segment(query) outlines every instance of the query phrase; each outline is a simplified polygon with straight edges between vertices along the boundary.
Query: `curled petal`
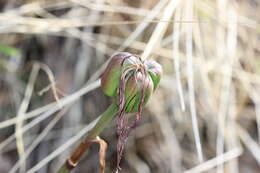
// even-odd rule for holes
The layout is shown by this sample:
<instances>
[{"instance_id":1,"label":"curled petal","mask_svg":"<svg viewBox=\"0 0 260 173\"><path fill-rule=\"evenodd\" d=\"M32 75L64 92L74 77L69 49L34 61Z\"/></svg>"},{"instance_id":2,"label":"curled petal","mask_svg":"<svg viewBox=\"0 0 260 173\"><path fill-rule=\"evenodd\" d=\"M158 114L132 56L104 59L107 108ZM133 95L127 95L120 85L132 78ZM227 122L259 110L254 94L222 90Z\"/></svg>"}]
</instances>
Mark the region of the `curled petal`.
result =
<instances>
[{"instance_id":1,"label":"curled petal","mask_svg":"<svg viewBox=\"0 0 260 173\"><path fill-rule=\"evenodd\" d=\"M125 92L126 102L126 112L137 112L138 110L139 105L141 102L142 94L144 95L144 106L148 101L148 100L152 93L154 88L153 86L153 82L150 76L146 74L142 74L141 72L137 72L136 74L131 76L128 80L126 84ZM143 93L142 92L142 90L144 90Z\"/></svg>"},{"instance_id":2,"label":"curled petal","mask_svg":"<svg viewBox=\"0 0 260 173\"><path fill-rule=\"evenodd\" d=\"M147 68L148 72L151 77L153 81L154 87L154 89L156 89L160 81L162 74L162 68L160 64L155 61L147 61L146 60L145 65Z\"/></svg>"}]
</instances>

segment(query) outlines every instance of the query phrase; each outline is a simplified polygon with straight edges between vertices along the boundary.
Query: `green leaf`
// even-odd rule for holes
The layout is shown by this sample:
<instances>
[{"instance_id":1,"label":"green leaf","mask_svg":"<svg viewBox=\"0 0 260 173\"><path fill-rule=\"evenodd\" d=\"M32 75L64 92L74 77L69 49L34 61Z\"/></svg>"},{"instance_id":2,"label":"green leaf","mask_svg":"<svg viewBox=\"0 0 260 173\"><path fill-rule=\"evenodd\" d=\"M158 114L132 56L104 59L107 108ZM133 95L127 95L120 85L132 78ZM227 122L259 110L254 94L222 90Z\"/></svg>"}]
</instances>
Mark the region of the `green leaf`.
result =
<instances>
[{"instance_id":1,"label":"green leaf","mask_svg":"<svg viewBox=\"0 0 260 173\"><path fill-rule=\"evenodd\" d=\"M14 56L20 54L20 51L17 49L16 48L5 45L0 45L0 53L1 53L7 56Z\"/></svg>"}]
</instances>

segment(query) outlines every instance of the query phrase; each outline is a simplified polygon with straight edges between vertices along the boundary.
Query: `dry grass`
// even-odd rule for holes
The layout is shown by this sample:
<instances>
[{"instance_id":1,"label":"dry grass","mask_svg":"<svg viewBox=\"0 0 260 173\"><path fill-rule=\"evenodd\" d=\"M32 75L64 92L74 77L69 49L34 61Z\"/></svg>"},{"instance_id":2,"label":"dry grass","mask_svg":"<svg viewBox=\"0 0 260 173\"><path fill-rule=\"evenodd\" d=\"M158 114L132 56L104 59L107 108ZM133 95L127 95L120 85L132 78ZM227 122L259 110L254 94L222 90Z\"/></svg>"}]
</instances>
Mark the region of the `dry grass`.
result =
<instances>
[{"instance_id":1,"label":"dry grass","mask_svg":"<svg viewBox=\"0 0 260 173\"><path fill-rule=\"evenodd\" d=\"M74 146L94 125L98 116L111 102L98 88L100 84L99 78L110 56L119 51L127 51L142 55L143 59L150 58L159 61L163 66L164 74L161 84L144 111L143 120L128 141L126 152L122 164L123 172L153 173L182 172L190 173L201 172L236 173L240 172L257 173L260 169L260 59L260 45L259 2L255 0L242 1L162 0L143 1L139 0L115 0L111 1L71 0L62 1L44 0L9 0L0 2L0 23L1 45L6 45L20 49L18 53L0 53L0 92L0 172L55 172L73 150ZM115 126L113 124L101 135L108 143L107 163L106 172L112 172L116 163L116 141ZM74 172L98 172L97 148L93 147L86 158L80 163Z\"/></svg>"}]
</instances>

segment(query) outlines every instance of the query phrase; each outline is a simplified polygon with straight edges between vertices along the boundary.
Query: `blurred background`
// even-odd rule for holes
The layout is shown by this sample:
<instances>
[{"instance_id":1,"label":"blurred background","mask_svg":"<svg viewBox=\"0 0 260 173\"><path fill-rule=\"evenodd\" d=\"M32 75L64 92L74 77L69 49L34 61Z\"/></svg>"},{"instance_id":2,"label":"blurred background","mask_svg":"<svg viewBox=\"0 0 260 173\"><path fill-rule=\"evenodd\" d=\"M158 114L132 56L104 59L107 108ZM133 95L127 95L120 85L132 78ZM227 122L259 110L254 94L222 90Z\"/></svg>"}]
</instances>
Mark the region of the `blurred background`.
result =
<instances>
[{"instance_id":1,"label":"blurred background","mask_svg":"<svg viewBox=\"0 0 260 173\"><path fill-rule=\"evenodd\" d=\"M99 79L110 56L122 50L141 55L144 59L154 59L162 65L164 72L160 85L143 111L142 121L128 139L121 165L123 173L196 173L200 172L235 173L260 173L260 167L260 34L259 16L260 0L157 0L39 0L0 0L0 156L0 172L55 173L91 128L95 119L113 102L101 92ZM116 149L117 137L114 121L100 136L108 143L106 172L113 172L116 166ZM99 172L98 155L99 146L94 144L74 170L75 173Z\"/></svg>"}]
</instances>

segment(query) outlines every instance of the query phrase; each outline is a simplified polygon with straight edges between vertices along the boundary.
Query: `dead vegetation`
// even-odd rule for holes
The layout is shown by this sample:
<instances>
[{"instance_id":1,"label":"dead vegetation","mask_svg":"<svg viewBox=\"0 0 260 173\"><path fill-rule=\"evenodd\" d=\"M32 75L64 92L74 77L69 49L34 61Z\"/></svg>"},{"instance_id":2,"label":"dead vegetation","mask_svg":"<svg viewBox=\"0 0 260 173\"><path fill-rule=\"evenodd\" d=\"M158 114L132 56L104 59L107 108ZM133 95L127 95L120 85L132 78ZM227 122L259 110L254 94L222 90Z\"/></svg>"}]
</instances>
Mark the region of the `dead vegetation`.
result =
<instances>
[{"instance_id":1,"label":"dead vegetation","mask_svg":"<svg viewBox=\"0 0 260 173\"><path fill-rule=\"evenodd\" d=\"M160 86L145 108L142 121L128 140L121 166L124 172L153 173L181 172L190 173L202 172L233 173L257 173L260 169L260 62L260 34L259 16L260 4L257 0L237 1L220 0L216 1L198 0L151 0L147 1L135 0L98 0L94 1L88 0L9 0L0 2L1 11L0 16L0 116L0 172L37 172L44 173L55 172L63 163L80 140L93 126L98 115L104 111L111 101L101 92L99 79L109 57L118 51L126 51L140 55L144 58L155 59L162 64L164 72ZM106 159L106 172L112 172L116 166L116 129L114 123L102 133L102 137L109 144ZM79 164L74 172L98 172L98 148L93 146L87 156Z\"/></svg>"}]
</instances>

